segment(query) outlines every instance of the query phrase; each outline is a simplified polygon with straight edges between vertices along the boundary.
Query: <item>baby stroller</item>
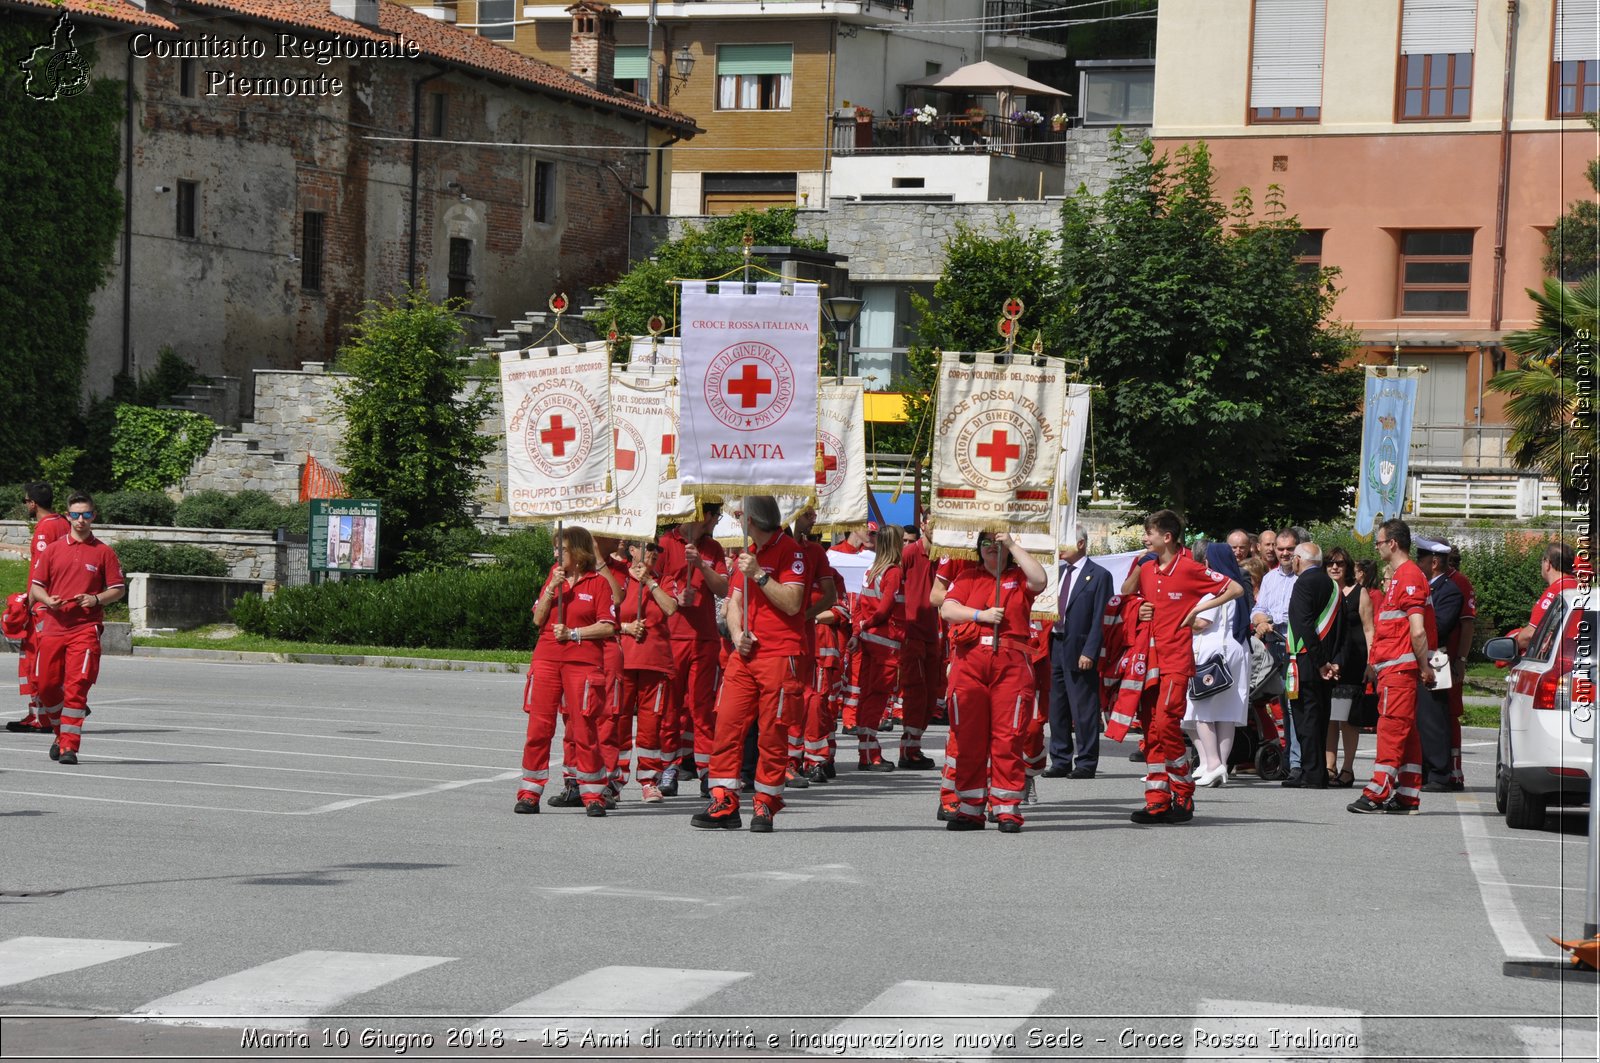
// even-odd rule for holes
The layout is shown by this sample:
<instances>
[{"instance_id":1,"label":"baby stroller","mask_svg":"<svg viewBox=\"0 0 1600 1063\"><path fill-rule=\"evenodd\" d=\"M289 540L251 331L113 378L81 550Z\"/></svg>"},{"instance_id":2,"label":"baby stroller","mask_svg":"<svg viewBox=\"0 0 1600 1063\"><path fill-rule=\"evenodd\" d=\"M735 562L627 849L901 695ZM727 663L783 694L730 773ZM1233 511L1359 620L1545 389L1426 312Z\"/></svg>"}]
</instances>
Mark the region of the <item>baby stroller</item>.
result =
<instances>
[{"instance_id":1,"label":"baby stroller","mask_svg":"<svg viewBox=\"0 0 1600 1063\"><path fill-rule=\"evenodd\" d=\"M1286 642L1283 636L1275 632L1268 632L1264 639L1255 637L1251 639L1249 704L1250 709L1245 726L1237 732L1229 761L1230 767L1253 766L1258 778L1265 780L1280 780L1287 776L1283 728L1278 708L1284 689L1284 678L1287 665Z\"/></svg>"}]
</instances>

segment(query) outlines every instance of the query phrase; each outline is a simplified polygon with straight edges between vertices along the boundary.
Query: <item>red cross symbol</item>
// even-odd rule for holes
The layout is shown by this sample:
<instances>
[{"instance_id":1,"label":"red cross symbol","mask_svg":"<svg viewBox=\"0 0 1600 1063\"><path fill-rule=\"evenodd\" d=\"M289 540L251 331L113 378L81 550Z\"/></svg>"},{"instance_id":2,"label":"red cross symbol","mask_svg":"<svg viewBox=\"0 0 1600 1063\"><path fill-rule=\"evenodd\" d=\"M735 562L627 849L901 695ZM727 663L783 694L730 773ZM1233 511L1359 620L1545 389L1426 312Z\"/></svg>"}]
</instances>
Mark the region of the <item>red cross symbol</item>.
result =
<instances>
[{"instance_id":1,"label":"red cross symbol","mask_svg":"<svg viewBox=\"0 0 1600 1063\"><path fill-rule=\"evenodd\" d=\"M824 471L816 472L816 484L821 485L825 484L827 480L827 472L837 471L838 465L837 456L828 452L823 444L818 443L818 454L822 458Z\"/></svg>"},{"instance_id":2,"label":"red cross symbol","mask_svg":"<svg viewBox=\"0 0 1600 1063\"><path fill-rule=\"evenodd\" d=\"M618 471L631 471L636 468L637 452L620 448L620 429L614 429L615 464Z\"/></svg>"},{"instance_id":3,"label":"red cross symbol","mask_svg":"<svg viewBox=\"0 0 1600 1063\"><path fill-rule=\"evenodd\" d=\"M541 442L550 446L555 457L564 457L566 444L573 441L577 436L577 429L565 427L561 415L557 414L553 416L549 427L540 433Z\"/></svg>"},{"instance_id":4,"label":"red cross symbol","mask_svg":"<svg viewBox=\"0 0 1600 1063\"><path fill-rule=\"evenodd\" d=\"M741 408L747 410L756 408L758 396L772 393L774 382L761 376L757 366L747 363L738 379L730 380L727 384L727 390L730 395L738 396Z\"/></svg>"},{"instance_id":5,"label":"red cross symbol","mask_svg":"<svg viewBox=\"0 0 1600 1063\"><path fill-rule=\"evenodd\" d=\"M662 437L661 444L661 452L663 456L670 456L674 454L675 448L675 436L672 434L667 434Z\"/></svg>"},{"instance_id":6,"label":"red cross symbol","mask_svg":"<svg viewBox=\"0 0 1600 1063\"><path fill-rule=\"evenodd\" d=\"M1008 433L1003 429L997 429L987 443L981 444L975 448L976 457L989 459L992 473L1000 473L1004 471L1010 459L1020 457L1022 450L1020 446L1009 443Z\"/></svg>"}]
</instances>

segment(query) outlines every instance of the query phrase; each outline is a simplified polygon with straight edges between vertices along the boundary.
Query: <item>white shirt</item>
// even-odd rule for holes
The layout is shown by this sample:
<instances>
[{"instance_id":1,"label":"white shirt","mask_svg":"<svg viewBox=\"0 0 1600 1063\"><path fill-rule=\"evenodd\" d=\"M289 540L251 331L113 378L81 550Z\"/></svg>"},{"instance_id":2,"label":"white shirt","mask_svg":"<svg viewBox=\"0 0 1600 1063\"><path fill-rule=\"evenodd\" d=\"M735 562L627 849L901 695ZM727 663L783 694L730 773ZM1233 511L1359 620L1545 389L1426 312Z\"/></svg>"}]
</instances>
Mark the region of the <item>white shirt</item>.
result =
<instances>
[{"instance_id":1,"label":"white shirt","mask_svg":"<svg viewBox=\"0 0 1600 1063\"><path fill-rule=\"evenodd\" d=\"M1293 588L1297 578L1296 574L1280 567L1275 568L1264 575L1260 595L1254 606L1254 612L1267 614L1276 628L1287 624L1289 606Z\"/></svg>"}]
</instances>

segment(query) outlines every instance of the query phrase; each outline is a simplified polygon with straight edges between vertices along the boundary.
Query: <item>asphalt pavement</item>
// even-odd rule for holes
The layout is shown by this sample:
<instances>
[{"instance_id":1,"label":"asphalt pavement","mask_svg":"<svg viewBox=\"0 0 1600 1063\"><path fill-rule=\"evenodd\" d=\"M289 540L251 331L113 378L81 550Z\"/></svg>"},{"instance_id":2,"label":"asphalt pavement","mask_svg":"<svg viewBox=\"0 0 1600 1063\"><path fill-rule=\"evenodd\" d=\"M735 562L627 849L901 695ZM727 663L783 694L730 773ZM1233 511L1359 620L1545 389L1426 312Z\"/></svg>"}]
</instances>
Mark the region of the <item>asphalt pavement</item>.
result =
<instances>
[{"instance_id":1,"label":"asphalt pavement","mask_svg":"<svg viewBox=\"0 0 1600 1063\"><path fill-rule=\"evenodd\" d=\"M1507 959L1557 956L1546 935L1578 937L1583 920L1585 819L1554 815L1543 832L1510 832L1492 808L1493 732L1468 731L1465 795L1428 795L1420 817L1350 816L1355 790L1288 790L1247 776L1199 794L1195 821L1181 826L1134 827L1143 770L1108 742L1095 780L1044 779L1022 835L948 833L936 819L935 773L855 774L852 739L842 742L838 780L793 794L772 835L691 830L694 797L641 806L636 785L604 820L547 807L539 816L512 815L524 718L521 675L108 657L94 695L79 766L51 764L42 736L0 734L0 1057L156 1056L289 1058L504 1055L598 1058L954 1058L1595 1059L1596 987L1570 978L1506 978ZM1357 772L1372 765L1369 736Z\"/></svg>"}]
</instances>

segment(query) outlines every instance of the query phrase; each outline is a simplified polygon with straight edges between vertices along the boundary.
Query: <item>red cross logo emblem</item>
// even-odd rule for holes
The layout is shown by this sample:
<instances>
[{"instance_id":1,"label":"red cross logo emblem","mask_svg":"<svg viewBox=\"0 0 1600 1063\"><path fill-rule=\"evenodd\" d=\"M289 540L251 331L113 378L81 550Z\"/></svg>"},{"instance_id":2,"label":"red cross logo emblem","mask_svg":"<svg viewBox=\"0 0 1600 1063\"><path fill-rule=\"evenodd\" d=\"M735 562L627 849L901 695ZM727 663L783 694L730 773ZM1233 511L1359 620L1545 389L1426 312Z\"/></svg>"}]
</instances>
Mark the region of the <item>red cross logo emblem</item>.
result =
<instances>
[{"instance_id":1,"label":"red cross logo emblem","mask_svg":"<svg viewBox=\"0 0 1600 1063\"><path fill-rule=\"evenodd\" d=\"M822 460L823 470L816 473L816 483L821 486L827 482L829 473L838 470L838 458L836 454L828 452L824 444L818 443L818 453Z\"/></svg>"},{"instance_id":2,"label":"red cross logo emblem","mask_svg":"<svg viewBox=\"0 0 1600 1063\"><path fill-rule=\"evenodd\" d=\"M729 395L738 396L740 409L749 410L756 408L760 396L770 394L773 389L773 381L761 375L760 370L753 364L745 364L739 377L728 381L726 388Z\"/></svg>"},{"instance_id":3,"label":"red cross logo emblem","mask_svg":"<svg viewBox=\"0 0 1600 1063\"><path fill-rule=\"evenodd\" d=\"M1021 456L1022 448L1009 442L1009 433L1004 429L996 429L988 441L977 446L974 452L978 457L989 460L991 473L999 474L1004 472L1010 461Z\"/></svg>"},{"instance_id":4,"label":"red cross logo emblem","mask_svg":"<svg viewBox=\"0 0 1600 1063\"><path fill-rule=\"evenodd\" d=\"M614 429L615 465L618 472L632 471L636 468L638 455L637 451L621 448L621 429Z\"/></svg>"},{"instance_id":5,"label":"red cross logo emblem","mask_svg":"<svg viewBox=\"0 0 1600 1063\"><path fill-rule=\"evenodd\" d=\"M558 413L552 417L549 427L540 432L540 441L544 444L550 446L553 455L558 458L564 457L566 452L566 445L574 440L577 435L576 429L564 425L562 416Z\"/></svg>"},{"instance_id":6,"label":"red cross logo emblem","mask_svg":"<svg viewBox=\"0 0 1600 1063\"><path fill-rule=\"evenodd\" d=\"M726 427L741 431L760 431L775 426L791 408L796 398L797 383L794 371L784 354L776 348L758 341L750 340L733 344L718 353L708 366L704 380L704 395L709 412Z\"/></svg>"}]
</instances>

